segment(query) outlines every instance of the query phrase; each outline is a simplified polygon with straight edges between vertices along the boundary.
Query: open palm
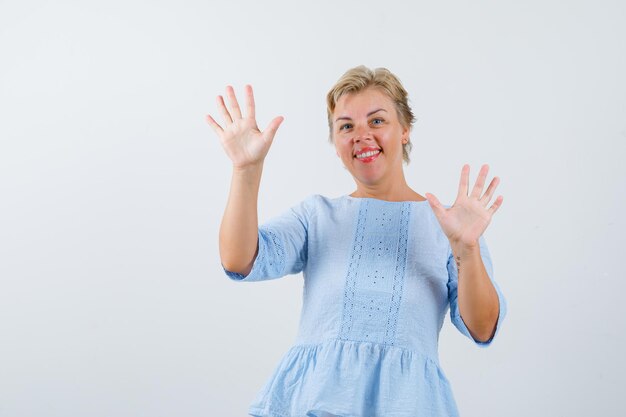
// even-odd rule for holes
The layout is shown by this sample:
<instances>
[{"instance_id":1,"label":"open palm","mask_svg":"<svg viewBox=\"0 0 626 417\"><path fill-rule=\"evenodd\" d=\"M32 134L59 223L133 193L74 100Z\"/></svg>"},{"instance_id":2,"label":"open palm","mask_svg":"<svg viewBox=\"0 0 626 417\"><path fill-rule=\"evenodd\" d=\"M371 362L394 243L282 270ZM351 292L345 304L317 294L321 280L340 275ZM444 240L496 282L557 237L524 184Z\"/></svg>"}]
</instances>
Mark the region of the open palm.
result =
<instances>
[{"instance_id":1,"label":"open palm","mask_svg":"<svg viewBox=\"0 0 626 417\"><path fill-rule=\"evenodd\" d=\"M470 167L466 164L462 168L458 194L454 204L449 208L445 208L433 194L426 193L427 199L445 234L451 242L470 246L478 244L478 240L489 224L493 215L502 204L503 196L499 196L489 208L487 207L499 182L498 176L493 178L484 194L481 196L489 168L486 164L482 166L475 184L470 194L468 196L469 184L469 173Z\"/></svg>"},{"instance_id":2,"label":"open palm","mask_svg":"<svg viewBox=\"0 0 626 417\"><path fill-rule=\"evenodd\" d=\"M248 84L245 88L247 103L246 117L243 116L232 86L227 86L226 90L231 110L227 109L222 96L217 96L217 105L223 117L225 126L221 126L208 114L207 121L216 132L227 155L231 160L234 167L241 168L262 163L269 150L277 130L283 120L280 116L273 119L269 124L265 131L261 132L258 128L255 116L255 105L252 87Z\"/></svg>"}]
</instances>

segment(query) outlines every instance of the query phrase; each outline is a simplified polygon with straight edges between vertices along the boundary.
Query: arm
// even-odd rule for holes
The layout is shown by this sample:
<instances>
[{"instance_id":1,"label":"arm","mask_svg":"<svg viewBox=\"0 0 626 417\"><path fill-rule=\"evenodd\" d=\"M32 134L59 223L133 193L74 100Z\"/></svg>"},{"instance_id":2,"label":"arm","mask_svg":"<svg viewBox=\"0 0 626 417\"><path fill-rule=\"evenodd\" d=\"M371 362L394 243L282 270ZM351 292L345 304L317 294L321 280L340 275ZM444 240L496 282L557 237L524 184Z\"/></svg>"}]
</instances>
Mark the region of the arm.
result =
<instances>
[{"instance_id":1,"label":"arm","mask_svg":"<svg viewBox=\"0 0 626 417\"><path fill-rule=\"evenodd\" d=\"M478 243L474 245L463 245L459 244L451 246L458 273L458 302L460 314L470 333L474 339L484 342L488 341L494 335L499 314L499 302L497 293L488 275L482 260Z\"/></svg>"},{"instance_id":2,"label":"arm","mask_svg":"<svg viewBox=\"0 0 626 417\"><path fill-rule=\"evenodd\" d=\"M219 240L220 259L223 267L230 271L237 272L247 276L250 272L258 250L258 216L257 211L258 193L262 171L262 165L238 169L233 169L229 197L220 227Z\"/></svg>"},{"instance_id":3,"label":"arm","mask_svg":"<svg viewBox=\"0 0 626 417\"><path fill-rule=\"evenodd\" d=\"M246 275L250 272L258 251L258 220L257 211L258 193L264 160L269 150L276 132L282 121L282 117L274 118L263 133L258 129L255 118L255 106L252 88L249 84L246 88L247 104L247 115L243 117L233 89L228 85L227 94L230 105L227 110L222 96L217 96L217 103L224 119L225 126L223 129L209 114L206 119L216 132L227 155L233 163L233 170L229 197L220 228L219 239L220 258L223 266L228 270Z\"/></svg>"},{"instance_id":4,"label":"arm","mask_svg":"<svg viewBox=\"0 0 626 417\"><path fill-rule=\"evenodd\" d=\"M427 198L444 232L449 240L452 254L448 261L449 279L449 296L451 304L451 317L454 323L461 332L470 336L480 345L486 346L496 333L499 320L504 316L506 309L503 298L490 278L492 274L490 260L487 249L481 245L482 235L489 224L493 215L502 204L503 196L498 196L491 207L487 207L499 182L498 176L493 179L481 197L489 166L483 164L474 187L469 195L469 165L463 165L457 198L453 206L449 208L444 207L434 195L426 193ZM483 257L489 261L488 269L483 261ZM485 253L480 254L483 248Z\"/></svg>"}]
</instances>

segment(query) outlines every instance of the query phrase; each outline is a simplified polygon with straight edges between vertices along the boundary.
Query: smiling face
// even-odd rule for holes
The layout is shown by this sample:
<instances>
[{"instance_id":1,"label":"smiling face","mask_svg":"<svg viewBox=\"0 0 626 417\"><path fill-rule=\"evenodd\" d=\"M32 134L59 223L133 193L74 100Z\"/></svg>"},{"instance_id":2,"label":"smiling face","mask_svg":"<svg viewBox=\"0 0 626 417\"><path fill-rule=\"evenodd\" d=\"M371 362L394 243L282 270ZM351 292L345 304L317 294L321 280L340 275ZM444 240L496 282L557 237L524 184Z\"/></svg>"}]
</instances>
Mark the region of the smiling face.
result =
<instances>
[{"instance_id":1,"label":"smiling face","mask_svg":"<svg viewBox=\"0 0 626 417\"><path fill-rule=\"evenodd\" d=\"M393 101L379 89L371 87L356 93L343 94L338 100L333 113L332 135L337 154L341 159L345 167L349 170L356 182L358 187L389 187L395 180L403 178L402 164L403 160L403 144L408 141L409 129L401 124Z\"/></svg>"}]
</instances>

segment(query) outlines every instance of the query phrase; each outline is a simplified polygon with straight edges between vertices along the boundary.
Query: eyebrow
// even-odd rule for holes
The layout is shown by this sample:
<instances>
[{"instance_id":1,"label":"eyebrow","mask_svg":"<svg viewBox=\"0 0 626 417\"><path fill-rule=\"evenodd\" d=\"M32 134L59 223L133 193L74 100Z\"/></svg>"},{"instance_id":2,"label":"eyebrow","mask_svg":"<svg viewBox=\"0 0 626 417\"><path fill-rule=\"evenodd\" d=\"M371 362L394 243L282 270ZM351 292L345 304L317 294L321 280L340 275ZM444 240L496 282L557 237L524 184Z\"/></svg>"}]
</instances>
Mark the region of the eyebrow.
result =
<instances>
[{"instance_id":1,"label":"eyebrow","mask_svg":"<svg viewBox=\"0 0 626 417\"><path fill-rule=\"evenodd\" d=\"M380 109L375 110L368 113L367 116L368 117L378 112L382 111L387 112L385 109L380 108ZM346 116L341 116L343 117L339 117L334 121L336 122L340 120L352 120L351 118Z\"/></svg>"}]
</instances>

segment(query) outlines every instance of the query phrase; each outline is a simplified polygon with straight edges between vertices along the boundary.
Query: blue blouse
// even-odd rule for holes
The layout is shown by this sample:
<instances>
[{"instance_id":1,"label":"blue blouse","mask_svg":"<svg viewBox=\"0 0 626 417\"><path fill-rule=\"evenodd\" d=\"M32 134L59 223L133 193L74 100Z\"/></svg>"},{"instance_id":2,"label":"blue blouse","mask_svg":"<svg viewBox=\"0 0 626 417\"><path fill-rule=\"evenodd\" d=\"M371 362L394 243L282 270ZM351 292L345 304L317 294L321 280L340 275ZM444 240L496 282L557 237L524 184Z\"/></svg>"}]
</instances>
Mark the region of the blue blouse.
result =
<instances>
[{"instance_id":1,"label":"blue blouse","mask_svg":"<svg viewBox=\"0 0 626 417\"><path fill-rule=\"evenodd\" d=\"M473 339L460 315L457 300L458 276L450 245L427 201L392 202L370 198L340 197L335 199L314 194L290 209L260 225L258 253L250 273L246 276L223 269L229 278L241 282L252 282L278 278L290 274L304 273L303 302L297 338L294 344L284 355L248 409L250 416L295 417L347 417L390 416L394 417L459 416L450 385L438 361L438 337L449 306L451 322L478 347L487 347L494 341L481 342ZM483 236L479 240L482 261L497 292L500 306L495 338L507 311L505 298L493 278L492 262Z\"/></svg>"}]
</instances>

